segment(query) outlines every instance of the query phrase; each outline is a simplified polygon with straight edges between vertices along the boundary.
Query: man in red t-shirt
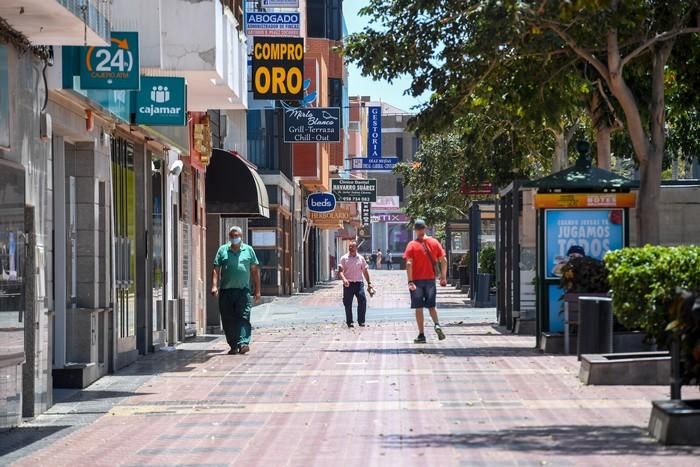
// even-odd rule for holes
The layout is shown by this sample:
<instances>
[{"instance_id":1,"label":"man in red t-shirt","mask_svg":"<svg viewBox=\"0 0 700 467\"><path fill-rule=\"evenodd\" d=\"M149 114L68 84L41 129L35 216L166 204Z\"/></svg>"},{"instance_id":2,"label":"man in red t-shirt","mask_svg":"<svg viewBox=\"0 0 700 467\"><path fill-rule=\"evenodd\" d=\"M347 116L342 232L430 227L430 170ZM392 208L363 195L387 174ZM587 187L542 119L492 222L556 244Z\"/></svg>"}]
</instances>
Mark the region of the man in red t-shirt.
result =
<instances>
[{"instance_id":1,"label":"man in red t-shirt","mask_svg":"<svg viewBox=\"0 0 700 467\"><path fill-rule=\"evenodd\" d=\"M428 307L439 340L445 339L445 335L439 323L436 306L436 279L439 260L440 267L440 284L443 288L447 284L446 280L447 262L443 247L436 239L426 236L426 223L418 218L414 223L416 238L408 244L404 253L408 283L411 299L411 307L415 309L419 334L414 343L426 343L424 332L424 321L423 308Z\"/></svg>"}]
</instances>

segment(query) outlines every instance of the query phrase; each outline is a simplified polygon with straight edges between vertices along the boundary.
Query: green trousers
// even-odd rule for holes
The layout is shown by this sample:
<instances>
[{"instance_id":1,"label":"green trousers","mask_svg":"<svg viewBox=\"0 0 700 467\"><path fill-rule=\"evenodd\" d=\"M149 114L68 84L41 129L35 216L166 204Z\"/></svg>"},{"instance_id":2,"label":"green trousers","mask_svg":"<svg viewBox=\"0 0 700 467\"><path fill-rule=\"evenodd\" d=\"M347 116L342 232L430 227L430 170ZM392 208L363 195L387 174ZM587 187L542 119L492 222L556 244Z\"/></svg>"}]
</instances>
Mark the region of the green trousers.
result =
<instances>
[{"instance_id":1,"label":"green trousers","mask_svg":"<svg viewBox=\"0 0 700 467\"><path fill-rule=\"evenodd\" d=\"M232 350L241 345L246 345L250 344L251 338L251 329L250 316L252 305L252 298L249 289L222 289L219 293L219 309L224 330L227 341Z\"/></svg>"}]
</instances>

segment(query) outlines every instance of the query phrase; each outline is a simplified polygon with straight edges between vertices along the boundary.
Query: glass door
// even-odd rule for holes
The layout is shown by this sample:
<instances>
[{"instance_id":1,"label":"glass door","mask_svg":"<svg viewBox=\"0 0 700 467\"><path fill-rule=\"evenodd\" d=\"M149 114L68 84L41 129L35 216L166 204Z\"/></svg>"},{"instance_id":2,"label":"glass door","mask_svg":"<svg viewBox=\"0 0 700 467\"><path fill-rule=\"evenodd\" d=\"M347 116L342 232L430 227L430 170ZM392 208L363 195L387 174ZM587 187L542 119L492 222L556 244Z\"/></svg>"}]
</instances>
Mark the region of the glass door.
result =
<instances>
[{"instance_id":1,"label":"glass door","mask_svg":"<svg viewBox=\"0 0 700 467\"><path fill-rule=\"evenodd\" d=\"M116 286L117 290L115 308L117 319L118 338L123 338L135 336L136 319L135 306L136 297L135 280L136 215L134 154L133 145L124 139L116 137L112 139L112 162L113 170L114 212L115 220L114 224L116 273Z\"/></svg>"},{"instance_id":2,"label":"glass door","mask_svg":"<svg viewBox=\"0 0 700 467\"><path fill-rule=\"evenodd\" d=\"M159 332L165 329L164 276L164 218L163 214L164 204L164 177L163 173L164 161L160 159L156 159L151 154L151 174L152 216L150 229L152 241L151 240L152 279L153 321L154 343L159 344L164 343Z\"/></svg>"}]
</instances>

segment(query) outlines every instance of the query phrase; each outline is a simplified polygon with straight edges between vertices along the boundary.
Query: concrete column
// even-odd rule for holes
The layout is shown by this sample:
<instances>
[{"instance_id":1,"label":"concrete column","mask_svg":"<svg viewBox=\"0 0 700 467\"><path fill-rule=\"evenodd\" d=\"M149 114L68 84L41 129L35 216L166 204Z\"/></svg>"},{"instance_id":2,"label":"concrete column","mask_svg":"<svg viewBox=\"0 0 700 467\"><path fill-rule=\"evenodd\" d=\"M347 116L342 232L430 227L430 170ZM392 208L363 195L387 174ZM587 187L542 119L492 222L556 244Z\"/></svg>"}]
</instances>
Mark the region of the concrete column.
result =
<instances>
[{"instance_id":1,"label":"concrete column","mask_svg":"<svg viewBox=\"0 0 700 467\"><path fill-rule=\"evenodd\" d=\"M66 361L66 305L67 301L66 292L67 287L66 278L66 244L67 240L65 181L65 143L63 137L53 137L53 155L54 189L53 198L54 220L54 307L55 314L54 321L54 368L64 368Z\"/></svg>"},{"instance_id":2,"label":"concrete column","mask_svg":"<svg viewBox=\"0 0 700 467\"><path fill-rule=\"evenodd\" d=\"M135 273L136 295L136 327L137 347L140 354L145 354L149 352L152 346L152 321L152 293L150 272L151 266L149 259L150 255L150 233L149 229L150 221L150 159L143 144L136 144L134 149L135 190L136 206L136 264Z\"/></svg>"}]
</instances>

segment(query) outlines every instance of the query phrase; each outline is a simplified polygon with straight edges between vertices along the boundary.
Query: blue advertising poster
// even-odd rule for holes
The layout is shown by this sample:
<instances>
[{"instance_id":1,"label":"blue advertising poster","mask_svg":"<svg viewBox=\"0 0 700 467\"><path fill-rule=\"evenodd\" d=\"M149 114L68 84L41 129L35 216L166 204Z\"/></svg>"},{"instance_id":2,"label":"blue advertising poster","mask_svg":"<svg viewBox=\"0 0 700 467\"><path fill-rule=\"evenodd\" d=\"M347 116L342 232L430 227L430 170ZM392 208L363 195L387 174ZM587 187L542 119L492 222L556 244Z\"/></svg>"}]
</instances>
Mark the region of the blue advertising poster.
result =
<instances>
[{"instance_id":1,"label":"blue advertising poster","mask_svg":"<svg viewBox=\"0 0 700 467\"><path fill-rule=\"evenodd\" d=\"M548 304L549 332L555 333L564 331L564 302L560 301L565 291L559 287L559 284L550 284L547 286Z\"/></svg>"},{"instance_id":2,"label":"blue advertising poster","mask_svg":"<svg viewBox=\"0 0 700 467\"><path fill-rule=\"evenodd\" d=\"M624 218L625 214L624 209L547 209L545 213L545 261L546 275L548 279L557 279L560 275L558 270L567 262L571 247L578 247L577 251L583 250L584 255L601 260L608 251L624 248L625 242Z\"/></svg>"},{"instance_id":3,"label":"blue advertising poster","mask_svg":"<svg viewBox=\"0 0 700 467\"><path fill-rule=\"evenodd\" d=\"M368 107L368 133L367 156L371 159L378 159L382 157L381 138L382 123L381 120L381 107Z\"/></svg>"}]
</instances>

